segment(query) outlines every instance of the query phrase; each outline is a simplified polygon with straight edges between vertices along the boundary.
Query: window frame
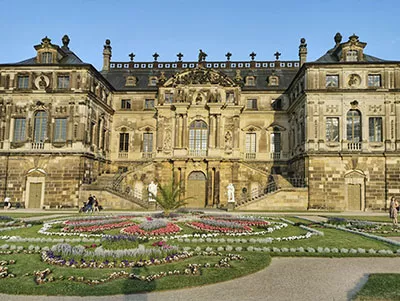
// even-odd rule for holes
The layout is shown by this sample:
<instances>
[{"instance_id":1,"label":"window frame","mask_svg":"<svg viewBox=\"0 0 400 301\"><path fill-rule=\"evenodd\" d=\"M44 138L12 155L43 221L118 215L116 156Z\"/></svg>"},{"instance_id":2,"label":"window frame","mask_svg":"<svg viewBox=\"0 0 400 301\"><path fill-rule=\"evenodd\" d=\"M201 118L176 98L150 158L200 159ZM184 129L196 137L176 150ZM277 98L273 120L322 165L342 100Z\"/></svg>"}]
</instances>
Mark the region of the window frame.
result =
<instances>
[{"instance_id":1,"label":"window frame","mask_svg":"<svg viewBox=\"0 0 400 301\"><path fill-rule=\"evenodd\" d=\"M202 152L202 151L206 152L208 149L208 126L206 122L202 120L195 120L190 124L189 129L189 140L188 138L189 146L189 150L192 151L198 151Z\"/></svg>"},{"instance_id":2,"label":"window frame","mask_svg":"<svg viewBox=\"0 0 400 301\"><path fill-rule=\"evenodd\" d=\"M254 132L248 132L247 134L246 132L245 143L245 152L248 153L254 154L257 153L257 134Z\"/></svg>"},{"instance_id":3,"label":"window frame","mask_svg":"<svg viewBox=\"0 0 400 301\"><path fill-rule=\"evenodd\" d=\"M23 74L19 75L18 74L18 78L17 87L19 89L29 89L29 79L30 79L29 75Z\"/></svg>"},{"instance_id":4,"label":"window frame","mask_svg":"<svg viewBox=\"0 0 400 301\"><path fill-rule=\"evenodd\" d=\"M53 54L54 53L47 51L40 53L41 63L44 64L52 64L53 62Z\"/></svg>"},{"instance_id":5,"label":"window frame","mask_svg":"<svg viewBox=\"0 0 400 301\"><path fill-rule=\"evenodd\" d=\"M340 121L339 117L335 117L329 116L325 118L325 141L328 142L339 142L340 140ZM337 124L335 126L332 122L333 121L336 121ZM336 132L337 136L332 138L335 134ZM331 122L327 122L330 121L332 121Z\"/></svg>"},{"instance_id":6,"label":"window frame","mask_svg":"<svg viewBox=\"0 0 400 301\"><path fill-rule=\"evenodd\" d=\"M246 110L258 110L258 102L257 98L248 98L246 101ZM251 104L250 106L248 105Z\"/></svg>"},{"instance_id":7,"label":"window frame","mask_svg":"<svg viewBox=\"0 0 400 301\"><path fill-rule=\"evenodd\" d=\"M55 118L54 121L54 127L53 138L53 142L66 142L67 138L67 118L65 117L61 117L59 118Z\"/></svg>"},{"instance_id":8,"label":"window frame","mask_svg":"<svg viewBox=\"0 0 400 301\"><path fill-rule=\"evenodd\" d=\"M370 73L372 74L368 74L367 80L367 84L369 88L377 88L382 87L382 78L381 74L374 74ZM378 86L376 83L375 79L378 79Z\"/></svg>"},{"instance_id":9,"label":"window frame","mask_svg":"<svg viewBox=\"0 0 400 301\"><path fill-rule=\"evenodd\" d=\"M325 87L329 89L330 88L338 88L339 86L339 75L337 74L326 74L325 79ZM333 85L330 84L333 83Z\"/></svg>"},{"instance_id":10,"label":"window frame","mask_svg":"<svg viewBox=\"0 0 400 301\"><path fill-rule=\"evenodd\" d=\"M33 138L34 143L43 143L46 141L47 137L48 112L41 110L40 111L36 111L34 115L34 133Z\"/></svg>"},{"instance_id":11,"label":"window frame","mask_svg":"<svg viewBox=\"0 0 400 301\"><path fill-rule=\"evenodd\" d=\"M58 75L57 78L57 89L68 89L70 86L70 76L68 75Z\"/></svg>"},{"instance_id":12,"label":"window frame","mask_svg":"<svg viewBox=\"0 0 400 301\"><path fill-rule=\"evenodd\" d=\"M13 141L13 142L20 143L25 142L26 140L26 118L24 117L16 117L18 118L14 118Z\"/></svg>"},{"instance_id":13,"label":"window frame","mask_svg":"<svg viewBox=\"0 0 400 301\"><path fill-rule=\"evenodd\" d=\"M132 106L131 99L121 99L121 110L131 110Z\"/></svg>"},{"instance_id":14,"label":"window frame","mask_svg":"<svg viewBox=\"0 0 400 301\"><path fill-rule=\"evenodd\" d=\"M153 99L145 99L144 104L144 109L147 110L154 110L155 106L155 100ZM151 105L149 107L149 103L153 105Z\"/></svg>"},{"instance_id":15,"label":"window frame","mask_svg":"<svg viewBox=\"0 0 400 301\"><path fill-rule=\"evenodd\" d=\"M152 153L153 151L153 133L151 132L145 132L144 134L143 132L142 147L142 152L145 153Z\"/></svg>"},{"instance_id":16,"label":"window frame","mask_svg":"<svg viewBox=\"0 0 400 301\"><path fill-rule=\"evenodd\" d=\"M384 142L383 141L383 117L379 116L372 116L374 117L369 117L368 124L368 136L369 142L376 143ZM373 130L372 136L371 134L371 130ZM379 127L379 129L376 128Z\"/></svg>"},{"instance_id":17,"label":"window frame","mask_svg":"<svg viewBox=\"0 0 400 301\"><path fill-rule=\"evenodd\" d=\"M362 141L362 115L360 111L356 109L352 109L347 112L346 117L346 140L352 143L361 143ZM357 126L355 120L356 122L358 118L358 121L359 125L357 130L356 128ZM356 129L357 131L359 133L356 133ZM357 113L356 115L353 113ZM351 135L348 134L350 133Z\"/></svg>"},{"instance_id":18,"label":"window frame","mask_svg":"<svg viewBox=\"0 0 400 301\"><path fill-rule=\"evenodd\" d=\"M125 132L120 132L119 141L119 152L129 152L129 133Z\"/></svg>"}]
</instances>

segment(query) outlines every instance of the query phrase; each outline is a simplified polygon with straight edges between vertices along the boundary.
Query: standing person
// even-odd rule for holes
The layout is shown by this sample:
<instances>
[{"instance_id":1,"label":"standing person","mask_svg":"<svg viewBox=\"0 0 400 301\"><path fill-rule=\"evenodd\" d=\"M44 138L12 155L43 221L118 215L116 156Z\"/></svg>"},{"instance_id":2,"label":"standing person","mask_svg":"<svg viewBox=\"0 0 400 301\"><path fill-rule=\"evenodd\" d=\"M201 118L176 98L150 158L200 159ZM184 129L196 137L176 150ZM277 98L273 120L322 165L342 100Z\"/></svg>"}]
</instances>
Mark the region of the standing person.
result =
<instances>
[{"instance_id":1,"label":"standing person","mask_svg":"<svg viewBox=\"0 0 400 301\"><path fill-rule=\"evenodd\" d=\"M97 212L95 211L99 212L99 203L96 197L94 196L93 195L94 201L94 212Z\"/></svg>"},{"instance_id":2,"label":"standing person","mask_svg":"<svg viewBox=\"0 0 400 301\"><path fill-rule=\"evenodd\" d=\"M7 210L11 208L11 201L10 197L8 197L6 196L4 200L4 210Z\"/></svg>"},{"instance_id":3,"label":"standing person","mask_svg":"<svg viewBox=\"0 0 400 301\"><path fill-rule=\"evenodd\" d=\"M89 196L86 208L86 213L90 212L94 213L93 212L94 199L92 195L90 193L90 196Z\"/></svg>"},{"instance_id":4,"label":"standing person","mask_svg":"<svg viewBox=\"0 0 400 301\"><path fill-rule=\"evenodd\" d=\"M392 196L390 204L390 209L389 207L390 213L390 218L392 218L393 224L393 226L397 226L398 222L397 220L398 212L397 208L399 205L397 199L393 196Z\"/></svg>"}]
</instances>

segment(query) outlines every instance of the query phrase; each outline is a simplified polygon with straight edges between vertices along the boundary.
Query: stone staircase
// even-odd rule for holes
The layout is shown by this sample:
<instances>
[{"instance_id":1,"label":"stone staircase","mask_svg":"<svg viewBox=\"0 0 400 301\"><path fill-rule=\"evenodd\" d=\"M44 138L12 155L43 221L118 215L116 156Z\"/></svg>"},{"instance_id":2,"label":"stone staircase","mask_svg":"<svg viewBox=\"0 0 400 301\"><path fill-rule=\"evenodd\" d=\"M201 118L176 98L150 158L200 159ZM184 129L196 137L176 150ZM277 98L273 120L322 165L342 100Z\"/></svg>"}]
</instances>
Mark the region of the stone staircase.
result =
<instances>
[{"instance_id":1,"label":"stone staircase","mask_svg":"<svg viewBox=\"0 0 400 301\"><path fill-rule=\"evenodd\" d=\"M235 205L235 209L242 209L246 207L253 207L252 204L256 203L260 203L264 202L267 203L276 196L280 192L286 191L288 195L292 194L297 191L300 195L304 192L307 186L305 180L300 178L285 178L281 175L270 175L270 181L264 189L255 194L253 194L248 197L238 200ZM287 198L287 196L283 198ZM284 206L284 204L281 205Z\"/></svg>"}]
</instances>

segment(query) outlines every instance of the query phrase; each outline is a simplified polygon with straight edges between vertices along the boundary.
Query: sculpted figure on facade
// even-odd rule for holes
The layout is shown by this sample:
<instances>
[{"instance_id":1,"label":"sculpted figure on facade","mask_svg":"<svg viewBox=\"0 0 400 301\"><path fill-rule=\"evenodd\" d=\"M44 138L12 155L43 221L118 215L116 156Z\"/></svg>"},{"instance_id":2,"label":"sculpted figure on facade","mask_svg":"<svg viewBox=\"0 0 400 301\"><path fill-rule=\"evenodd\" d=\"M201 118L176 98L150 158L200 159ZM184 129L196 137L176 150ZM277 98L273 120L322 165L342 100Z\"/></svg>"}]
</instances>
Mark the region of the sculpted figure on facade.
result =
<instances>
[{"instance_id":1,"label":"sculpted figure on facade","mask_svg":"<svg viewBox=\"0 0 400 301\"><path fill-rule=\"evenodd\" d=\"M228 202L235 202L235 189L233 184L231 183L229 184L228 184L227 188L227 192Z\"/></svg>"},{"instance_id":2,"label":"sculpted figure on facade","mask_svg":"<svg viewBox=\"0 0 400 301\"><path fill-rule=\"evenodd\" d=\"M149 201L150 202L155 202L154 196L157 196L157 192L158 186L153 180L149 185L148 187L149 197L148 195Z\"/></svg>"}]
</instances>

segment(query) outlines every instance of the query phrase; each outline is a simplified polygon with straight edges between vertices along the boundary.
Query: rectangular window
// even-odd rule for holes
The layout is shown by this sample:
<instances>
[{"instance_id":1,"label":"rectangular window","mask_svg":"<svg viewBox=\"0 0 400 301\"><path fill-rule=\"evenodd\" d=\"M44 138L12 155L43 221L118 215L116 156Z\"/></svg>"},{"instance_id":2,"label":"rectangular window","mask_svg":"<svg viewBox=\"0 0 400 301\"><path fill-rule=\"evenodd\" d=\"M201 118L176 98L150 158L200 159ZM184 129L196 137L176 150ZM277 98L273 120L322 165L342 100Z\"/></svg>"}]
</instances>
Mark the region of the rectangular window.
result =
<instances>
[{"instance_id":1,"label":"rectangular window","mask_svg":"<svg viewBox=\"0 0 400 301\"><path fill-rule=\"evenodd\" d=\"M247 109L254 110L258 109L257 108L257 99L247 99Z\"/></svg>"},{"instance_id":2,"label":"rectangular window","mask_svg":"<svg viewBox=\"0 0 400 301\"><path fill-rule=\"evenodd\" d=\"M129 148L129 133L120 133L119 150L119 152L128 152Z\"/></svg>"},{"instance_id":3,"label":"rectangular window","mask_svg":"<svg viewBox=\"0 0 400 301\"><path fill-rule=\"evenodd\" d=\"M382 142L382 117L370 117L369 120L369 141L372 142Z\"/></svg>"},{"instance_id":4,"label":"rectangular window","mask_svg":"<svg viewBox=\"0 0 400 301\"><path fill-rule=\"evenodd\" d=\"M42 52L41 59L41 63L46 64L51 64L53 62L52 59L52 53L50 52L44 52L43 54Z\"/></svg>"},{"instance_id":5,"label":"rectangular window","mask_svg":"<svg viewBox=\"0 0 400 301\"><path fill-rule=\"evenodd\" d=\"M358 51L356 50L348 50L346 56L346 61L349 62L354 62L358 61Z\"/></svg>"},{"instance_id":6,"label":"rectangular window","mask_svg":"<svg viewBox=\"0 0 400 301\"><path fill-rule=\"evenodd\" d=\"M246 153L256 153L256 133L246 133Z\"/></svg>"},{"instance_id":7,"label":"rectangular window","mask_svg":"<svg viewBox=\"0 0 400 301\"><path fill-rule=\"evenodd\" d=\"M143 136L143 152L146 153L151 153L153 150L153 133L144 133Z\"/></svg>"},{"instance_id":8,"label":"rectangular window","mask_svg":"<svg viewBox=\"0 0 400 301\"><path fill-rule=\"evenodd\" d=\"M129 99L122 99L121 102L121 109L131 109L131 100Z\"/></svg>"},{"instance_id":9,"label":"rectangular window","mask_svg":"<svg viewBox=\"0 0 400 301\"><path fill-rule=\"evenodd\" d=\"M274 153L280 153L281 151L281 133L277 132L271 134L271 152Z\"/></svg>"},{"instance_id":10,"label":"rectangular window","mask_svg":"<svg viewBox=\"0 0 400 301\"><path fill-rule=\"evenodd\" d=\"M377 74L369 74L368 77L368 87L381 87L381 75Z\"/></svg>"},{"instance_id":11,"label":"rectangular window","mask_svg":"<svg viewBox=\"0 0 400 301\"><path fill-rule=\"evenodd\" d=\"M165 98L164 102L167 104L174 102L173 101L173 93L165 93Z\"/></svg>"},{"instance_id":12,"label":"rectangular window","mask_svg":"<svg viewBox=\"0 0 400 301\"><path fill-rule=\"evenodd\" d=\"M234 103L235 98L234 97L234 92L227 92L226 95L226 102L230 103Z\"/></svg>"},{"instance_id":13,"label":"rectangular window","mask_svg":"<svg viewBox=\"0 0 400 301\"><path fill-rule=\"evenodd\" d=\"M55 119L54 132L54 142L64 142L66 141L67 123L67 119L65 118L57 118Z\"/></svg>"},{"instance_id":14,"label":"rectangular window","mask_svg":"<svg viewBox=\"0 0 400 301\"><path fill-rule=\"evenodd\" d=\"M58 76L58 89L65 89L69 88L69 84L70 78L68 75L64 75L62 76Z\"/></svg>"},{"instance_id":15,"label":"rectangular window","mask_svg":"<svg viewBox=\"0 0 400 301\"><path fill-rule=\"evenodd\" d=\"M21 89L28 89L29 85L29 76L18 76L18 88Z\"/></svg>"},{"instance_id":16,"label":"rectangular window","mask_svg":"<svg viewBox=\"0 0 400 301\"><path fill-rule=\"evenodd\" d=\"M13 141L16 142L24 142L25 140L25 135L26 119L24 118L15 118L14 121L14 130Z\"/></svg>"},{"instance_id":17,"label":"rectangular window","mask_svg":"<svg viewBox=\"0 0 400 301\"><path fill-rule=\"evenodd\" d=\"M327 117L326 120L326 141L331 142L339 142L339 118L337 117Z\"/></svg>"},{"instance_id":18,"label":"rectangular window","mask_svg":"<svg viewBox=\"0 0 400 301\"><path fill-rule=\"evenodd\" d=\"M339 86L339 76L337 75L326 75L326 88L334 88Z\"/></svg>"},{"instance_id":19,"label":"rectangular window","mask_svg":"<svg viewBox=\"0 0 400 301\"><path fill-rule=\"evenodd\" d=\"M154 99L146 99L145 102L145 109L148 110L154 109Z\"/></svg>"}]
</instances>

